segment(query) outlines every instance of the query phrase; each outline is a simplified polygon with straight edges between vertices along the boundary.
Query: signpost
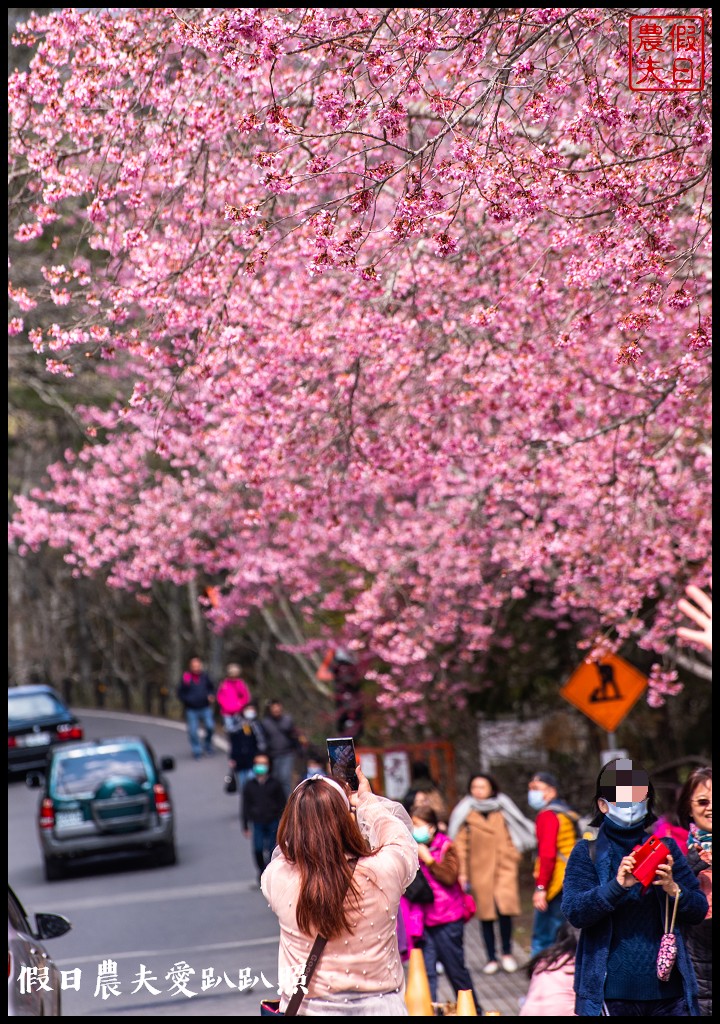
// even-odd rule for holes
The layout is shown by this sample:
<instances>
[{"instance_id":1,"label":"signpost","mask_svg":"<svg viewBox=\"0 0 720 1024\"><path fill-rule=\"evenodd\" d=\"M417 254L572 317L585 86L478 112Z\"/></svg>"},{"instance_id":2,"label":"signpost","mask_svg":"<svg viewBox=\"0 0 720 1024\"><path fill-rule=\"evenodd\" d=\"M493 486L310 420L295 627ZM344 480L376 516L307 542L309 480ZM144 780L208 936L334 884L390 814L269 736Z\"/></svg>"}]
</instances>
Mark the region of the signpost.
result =
<instances>
[{"instance_id":1,"label":"signpost","mask_svg":"<svg viewBox=\"0 0 720 1024\"><path fill-rule=\"evenodd\" d=\"M612 653L595 662L582 662L559 692L565 699L612 736L620 722L624 719L648 685L647 677L622 658Z\"/></svg>"}]
</instances>

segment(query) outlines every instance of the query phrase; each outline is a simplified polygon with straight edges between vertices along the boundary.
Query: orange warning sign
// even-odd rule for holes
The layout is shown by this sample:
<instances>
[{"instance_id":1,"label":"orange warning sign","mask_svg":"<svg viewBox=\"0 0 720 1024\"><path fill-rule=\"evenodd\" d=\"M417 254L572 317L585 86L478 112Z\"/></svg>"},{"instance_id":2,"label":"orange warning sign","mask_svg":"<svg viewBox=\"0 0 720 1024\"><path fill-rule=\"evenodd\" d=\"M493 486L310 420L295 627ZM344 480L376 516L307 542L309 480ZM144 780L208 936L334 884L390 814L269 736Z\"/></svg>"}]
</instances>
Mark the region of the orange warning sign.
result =
<instances>
[{"instance_id":1,"label":"orange warning sign","mask_svg":"<svg viewBox=\"0 0 720 1024\"><path fill-rule=\"evenodd\" d=\"M608 732L614 732L648 685L647 677L618 655L609 655L596 662L585 662L580 665L561 689L560 694L584 714Z\"/></svg>"}]
</instances>

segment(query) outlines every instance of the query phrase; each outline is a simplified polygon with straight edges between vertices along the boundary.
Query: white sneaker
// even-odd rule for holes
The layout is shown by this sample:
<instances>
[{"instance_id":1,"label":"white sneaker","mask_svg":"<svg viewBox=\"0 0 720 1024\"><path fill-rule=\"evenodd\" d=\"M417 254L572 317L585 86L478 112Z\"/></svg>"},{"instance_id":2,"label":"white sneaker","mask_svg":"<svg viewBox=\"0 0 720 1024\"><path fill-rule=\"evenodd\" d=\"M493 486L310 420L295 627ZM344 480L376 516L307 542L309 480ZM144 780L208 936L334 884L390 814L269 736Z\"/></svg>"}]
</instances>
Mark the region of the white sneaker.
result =
<instances>
[{"instance_id":1,"label":"white sneaker","mask_svg":"<svg viewBox=\"0 0 720 1024\"><path fill-rule=\"evenodd\" d=\"M497 962L493 960L486 963L482 969L482 973L488 975L492 975L498 972L499 966Z\"/></svg>"},{"instance_id":2,"label":"white sneaker","mask_svg":"<svg viewBox=\"0 0 720 1024\"><path fill-rule=\"evenodd\" d=\"M518 970L518 964L514 957L510 954L501 956L501 963L503 970L509 973L513 973Z\"/></svg>"}]
</instances>

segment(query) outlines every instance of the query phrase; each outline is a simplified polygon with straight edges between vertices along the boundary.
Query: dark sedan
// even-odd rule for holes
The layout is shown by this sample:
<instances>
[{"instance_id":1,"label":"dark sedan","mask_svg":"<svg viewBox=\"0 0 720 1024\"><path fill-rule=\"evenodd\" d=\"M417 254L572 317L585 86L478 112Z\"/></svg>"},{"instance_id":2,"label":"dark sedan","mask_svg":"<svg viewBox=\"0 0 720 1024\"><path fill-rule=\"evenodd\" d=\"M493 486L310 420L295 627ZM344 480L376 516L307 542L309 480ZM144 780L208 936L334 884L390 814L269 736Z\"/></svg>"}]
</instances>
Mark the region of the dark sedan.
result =
<instances>
[{"instance_id":1,"label":"dark sedan","mask_svg":"<svg viewBox=\"0 0 720 1024\"><path fill-rule=\"evenodd\" d=\"M8 688L8 775L24 774L31 770L44 770L51 750L55 745L69 741L77 741L83 739L83 729L79 721L56 690L48 685L29 685Z\"/></svg>"}]
</instances>

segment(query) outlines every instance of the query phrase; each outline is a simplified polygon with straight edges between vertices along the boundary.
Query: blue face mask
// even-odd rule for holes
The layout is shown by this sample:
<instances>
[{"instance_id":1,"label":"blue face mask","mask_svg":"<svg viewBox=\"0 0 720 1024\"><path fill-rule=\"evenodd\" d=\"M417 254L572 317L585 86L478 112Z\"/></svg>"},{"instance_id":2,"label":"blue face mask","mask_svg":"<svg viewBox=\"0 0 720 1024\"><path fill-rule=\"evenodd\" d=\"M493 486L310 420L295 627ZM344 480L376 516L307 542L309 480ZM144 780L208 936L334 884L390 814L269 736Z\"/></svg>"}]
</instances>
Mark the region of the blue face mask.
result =
<instances>
[{"instance_id":1,"label":"blue face mask","mask_svg":"<svg viewBox=\"0 0 720 1024\"><path fill-rule=\"evenodd\" d=\"M261 764L253 765L253 771L256 776L264 776L268 774L269 769L267 765Z\"/></svg>"},{"instance_id":2,"label":"blue face mask","mask_svg":"<svg viewBox=\"0 0 720 1024\"><path fill-rule=\"evenodd\" d=\"M622 802L618 803L608 802L608 810L605 814L609 820L619 827L630 828L643 822L647 814L647 800L636 802Z\"/></svg>"},{"instance_id":3,"label":"blue face mask","mask_svg":"<svg viewBox=\"0 0 720 1024\"><path fill-rule=\"evenodd\" d=\"M431 840L430 830L426 827L413 827L412 833L416 842L420 844L429 844Z\"/></svg>"},{"instance_id":4,"label":"blue face mask","mask_svg":"<svg viewBox=\"0 0 720 1024\"><path fill-rule=\"evenodd\" d=\"M538 811L544 807L545 803L545 798L542 792L538 790L528 790L528 804L533 810Z\"/></svg>"}]
</instances>

